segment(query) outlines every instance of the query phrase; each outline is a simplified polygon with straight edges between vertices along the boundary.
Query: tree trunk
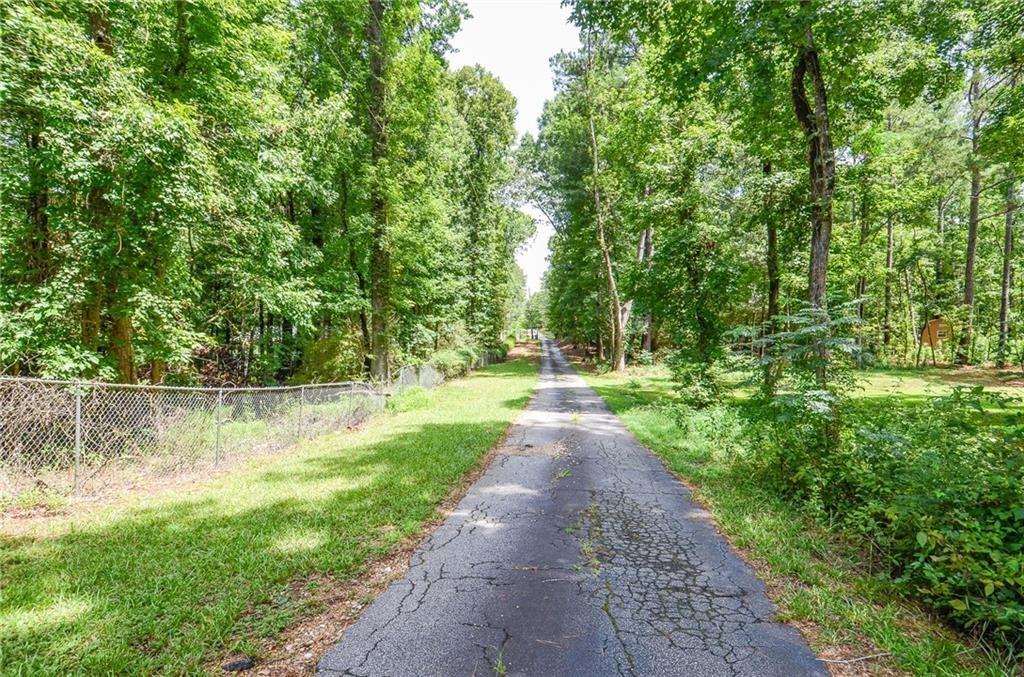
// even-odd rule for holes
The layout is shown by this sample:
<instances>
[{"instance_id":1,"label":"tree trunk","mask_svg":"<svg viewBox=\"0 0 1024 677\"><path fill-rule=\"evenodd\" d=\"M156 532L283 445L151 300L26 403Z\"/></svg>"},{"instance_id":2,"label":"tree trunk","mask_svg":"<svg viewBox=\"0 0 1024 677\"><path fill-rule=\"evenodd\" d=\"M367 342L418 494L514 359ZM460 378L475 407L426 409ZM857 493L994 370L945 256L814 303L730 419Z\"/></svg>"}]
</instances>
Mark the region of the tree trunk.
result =
<instances>
[{"instance_id":1,"label":"tree trunk","mask_svg":"<svg viewBox=\"0 0 1024 677\"><path fill-rule=\"evenodd\" d=\"M911 277L909 269L904 269L904 277L907 305L907 313L908 331L913 332L917 325L916 314L914 308L913 291L911 281ZM910 337L913 339L915 349L920 339L920 334Z\"/></svg>"},{"instance_id":2,"label":"tree trunk","mask_svg":"<svg viewBox=\"0 0 1024 677\"><path fill-rule=\"evenodd\" d=\"M655 347L654 336L654 322L652 314L648 311L644 319L644 328L643 349L649 353L653 353ZM651 270L653 265L654 245L653 239L654 235L654 230L653 226L648 226L646 233L644 258L645 258L648 274Z\"/></svg>"},{"instance_id":3,"label":"tree trunk","mask_svg":"<svg viewBox=\"0 0 1024 677\"><path fill-rule=\"evenodd\" d=\"M944 201L940 196L937 202L936 219L937 231L939 242L939 251L944 252L945 248ZM943 282L945 274L942 256L936 256L935 265L934 278L937 285Z\"/></svg>"},{"instance_id":4,"label":"tree trunk","mask_svg":"<svg viewBox=\"0 0 1024 677\"><path fill-rule=\"evenodd\" d=\"M1011 176L1007 190L1006 199L1006 209L1004 231L1003 263L999 320L999 337L996 363L997 367L1002 368L1006 367L1006 355L1009 337L1009 320L1012 278L1013 231L1016 205L1015 186L1015 177Z\"/></svg>"},{"instance_id":5,"label":"tree trunk","mask_svg":"<svg viewBox=\"0 0 1024 677\"><path fill-rule=\"evenodd\" d=\"M608 290L610 310L610 340L611 363L613 371L621 371L625 369L625 353L624 328L622 324L622 306L617 286L610 248L606 238L603 207L600 188L600 159L596 133L593 94L591 87L591 74L593 67L593 57L591 35L588 30L587 39L587 66L586 79L588 111L588 125L592 164L592 194L597 240L603 259Z\"/></svg>"},{"instance_id":6,"label":"tree trunk","mask_svg":"<svg viewBox=\"0 0 1024 677\"><path fill-rule=\"evenodd\" d=\"M779 312L780 275L778 257L778 236L776 219L774 217L774 196L770 182L768 188L765 193L763 206L767 238L766 256L767 292L767 332L770 336L775 334L778 330L777 319ZM769 362L764 365L764 390L766 395L773 396L776 391L778 373L776 365ZM765 161L762 166L764 178L769 181L773 170L771 162Z\"/></svg>"},{"instance_id":7,"label":"tree trunk","mask_svg":"<svg viewBox=\"0 0 1024 677\"><path fill-rule=\"evenodd\" d=\"M121 382L131 384L137 383L137 372L135 362L133 342L133 325L129 310L125 308L118 308L112 314L111 349L115 358L119 378Z\"/></svg>"},{"instance_id":8,"label":"tree trunk","mask_svg":"<svg viewBox=\"0 0 1024 677\"><path fill-rule=\"evenodd\" d=\"M391 262L389 245L387 241L388 221L388 211L384 193L383 179L378 174L384 169L383 164L387 151L387 129L385 117L385 48L382 27L384 10L382 0L369 0L369 15L366 31L369 48L370 77L368 110L370 126L371 148L371 165L376 173L371 184L370 199L373 221L370 270L372 376L384 382L390 380L390 345L389 326Z\"/></svg>"},{"instance_id":9,"label":"tree trunk","mask_svg":"<svg viewBox=\"0 0 1024 677\"><path fill-rule=\"evenodd\" d=\"M980 115L976 109L980 86L980 77L976 68L970 87L970 99L972 104L970 173L971 177L971 187L968 228L967 249L964 280L963 306L965 315L964 324L955 358L956 365L964 366L969 362L973 336L973 321L975 301L975 268L979 221L979 208L981 187L979 147Z\"/></svg>"},{"instance_id":10,"label":"tree trunk","mask_svg":"<svg viewBox=\"0 0 1024 677\"><path fill-rule=\"evenodd\" d=\"M97 295L92 295L82 303L81 314L81 341L83 346L89 350L94 351L98 350L98 345L101 323L101 300Z\"/></svg>"},{"instance_id":11,"label":"tree trunk","mask_svg":"<svg viewBox=\"0 0 1024 677\"><path fill-rule=\"evenodd\" d=\"M191 38L188 32L188 18L186 14L186 0L175 0L175 20L176 60L172 68L174 79L171 84L176 92L180 87L180 83L188 68L191 51Z\"/></svg>"},{"instance_id":12,"label":"tree trunk","mask_svg":"<svg viewBox=\"0 0 1024 677\"><path fill-rule=\"evenodd\" d=\"M638 266L643 265L648 248L646 243L651 230L649 227L641 231L639 242L637 248L637 253L636 257ZM624 331L628 324L631 317L634 300L630 299L623 304L621 311L620 323Z\"/></svg>"},{"instance_id":13,"label":"tree trunk","mask_svg":"<svg viewBox=\"0 0 1024 677\"><path fill-rule=\"evenodd\" d=\"M107 12L102 8L97 6L89 12L90 32L90 36L94 44L105 54L111 55L113 50L113 46L110 21Z\"/></svg>"},{"instance_id":14,"label":"tree trunk","mask_svg":"<svg viewBox=\"0 0 1024 677\"><path fill-rule=\"evenodd\" d=\"M166 374L167 368L166 362L163 360L158 358L154 358L151 363L150 383L155 384L160 384L164 379Z\"/></svg>"},{"instance_id":15,"label":"tree trunk","mask_svg":"<svg viewBox=\"0 0 1024 677\"><path fill-rule=\"evenodd\" d=\"M826 90L810 25L804 31L804 43L800 48L792 75L791 90L795 114L804 132L808 147L808 163L812 202L811 207L812 234L809 273L809 301L814 308L826 308L826 294L827 269L833 217L832 203L835 181L835 161L829 125ZM806 81L809 77L811 82L813 94L813 109L807 94Z\"/></svg>"},{"instance_id":16,"label":"tree trunk","mask_svg":"<svg viewBox=\"0 0 1024 677\"><path fill-rule=\"evenodd\" d=\"M894 264L894 232L893 215L889 214L886 223L887 238L885 272L884 301L883 340L883 345L887 347L890 345L892 332L892 291Z\"/></svg>"}]
</instances>

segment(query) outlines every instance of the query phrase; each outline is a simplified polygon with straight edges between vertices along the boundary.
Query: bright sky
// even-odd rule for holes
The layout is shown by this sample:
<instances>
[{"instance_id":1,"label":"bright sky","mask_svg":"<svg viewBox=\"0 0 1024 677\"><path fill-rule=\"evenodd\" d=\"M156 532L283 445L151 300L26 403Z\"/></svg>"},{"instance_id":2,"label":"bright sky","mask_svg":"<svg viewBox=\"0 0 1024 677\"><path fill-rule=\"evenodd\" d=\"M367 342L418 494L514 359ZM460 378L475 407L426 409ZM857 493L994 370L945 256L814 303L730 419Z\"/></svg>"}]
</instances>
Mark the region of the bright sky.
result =
<instances>
[{"instance_id":1,"label":"bright sky","mask_svg":"<svg viewBox=\"0 0 1024 677\"><path fill-rule=\"evenodd\" d=\"M528 131L536 137L539 119L545 101L553 96L552 76L549 67L549 59L560 51L576 49L579 45L577 29L569 23L569 9L560 5L559 0L467 0L472 17L464 22L452 45L459 51L448 56L452 67L479 64L497 76L513 94L518 102L517 129L520 135ZM527 208L537 225L537 235L517 254L517 260L526 274L528 291L532 293L539 289L542 275L547 267L548 241L554 230L537 210Z\"/></svg>"}]
</instances>

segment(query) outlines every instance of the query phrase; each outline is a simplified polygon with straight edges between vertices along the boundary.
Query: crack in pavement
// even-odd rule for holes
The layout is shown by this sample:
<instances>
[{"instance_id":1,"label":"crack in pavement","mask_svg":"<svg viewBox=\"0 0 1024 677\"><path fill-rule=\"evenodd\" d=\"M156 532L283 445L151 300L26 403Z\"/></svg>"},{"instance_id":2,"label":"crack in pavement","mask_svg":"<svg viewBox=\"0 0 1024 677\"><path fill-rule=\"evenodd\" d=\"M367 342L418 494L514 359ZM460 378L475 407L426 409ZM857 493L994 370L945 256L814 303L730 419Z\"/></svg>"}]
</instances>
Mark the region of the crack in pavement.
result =
<instances>
[{"instance_id":1,"label":"crack in pavement","mask_svg":"<svg viewBox=\"0 0 1024 677\"><path fill-rule=\"evenodd\" d=\"M505 675L828 675L794 628L774 621L774 609L757 577L714 530L708 513L693 503L685 486L675 480L652 453L640 445L569 365L551 342L544 340L541 378L536 396L517 421L495 459L448 518L411 558L407 576L389 587L319 662L319 676L493 675L498 664Z\"/></svg>"}]
</instances>

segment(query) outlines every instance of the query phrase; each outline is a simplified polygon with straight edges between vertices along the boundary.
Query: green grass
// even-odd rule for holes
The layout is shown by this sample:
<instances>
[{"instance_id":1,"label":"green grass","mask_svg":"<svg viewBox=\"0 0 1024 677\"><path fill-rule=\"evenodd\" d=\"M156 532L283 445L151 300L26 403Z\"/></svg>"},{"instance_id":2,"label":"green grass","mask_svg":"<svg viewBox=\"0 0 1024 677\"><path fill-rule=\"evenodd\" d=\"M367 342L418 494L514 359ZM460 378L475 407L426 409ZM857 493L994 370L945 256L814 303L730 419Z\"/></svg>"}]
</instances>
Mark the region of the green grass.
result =
<instances>
[{"instance_id":1,"label":"green grass","mask_svg":"<svg viewBox=\"0 0 1024 677\"><path fill-rule=\"evenodd\" d=\"M439 503L497 440L528 399L536 379L536 366L523 360L488 367L428 394L414 393L372 419L362 431L327 435L204 484L98 511L76 520L61 517L48 524L44 533L0 540L0 673L18 675L200 673L203 662L228 650L255 651L257 638L277 634L305 611L288 591L315 574L345 579L357 576L369 559L386 554L435 515Z\"/></svg>"},{"instance_id":2,"label":"green grass","mask_svg":"<svg viewBox=\"0 0 1024 677\"><path fill-rule=\"evenodd\" d=\"M782 499L754 483L749 476L734 471L728 460L729 446L741 442L729 436L738 426L716 418L737 415L735 409L725 408L679 421L656 402L673 396L670 379L664 367L634 368L628 374L584 375L586 379L640 440L664 459L668 466L695 486L698 498L708 506L721 528L735 546L749 554L772 589L784 619L813 622L817 629L816 647L845 646L850 654L887 653L891 667L919 675L1007 675L1007 665L980 645L947 629L919 606L904 597L894 585L865 568L870 556L844 541ZM735 403L740 405L745 398L741 390ZM882 379L876 379L877 388L887 387Z\"/></svg>"}]
</instances>

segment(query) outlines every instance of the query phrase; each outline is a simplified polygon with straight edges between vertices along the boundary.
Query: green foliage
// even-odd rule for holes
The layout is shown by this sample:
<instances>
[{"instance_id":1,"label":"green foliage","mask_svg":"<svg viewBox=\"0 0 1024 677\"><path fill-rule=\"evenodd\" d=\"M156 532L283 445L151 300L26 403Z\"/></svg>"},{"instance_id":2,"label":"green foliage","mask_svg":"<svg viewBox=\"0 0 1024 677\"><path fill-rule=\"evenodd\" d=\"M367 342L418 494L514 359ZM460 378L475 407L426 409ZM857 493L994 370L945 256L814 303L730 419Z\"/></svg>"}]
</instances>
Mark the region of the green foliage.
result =
<instances>
[{"instance_id":1,"label":"green foliage","mask_svg":"<svg viewBox=\"0 0 1024 677\"><path fill-rule=\"evenodd\" d=\"M423 409L430 406L432 399L430 391L420 386L410 386L399 393L389 398L387 404L387 410L394 412L402 412Z\"/></svg>"},{"instance_id":2,"label":"green foliage","mask_svg":"<svg viewBox=\"0 0 1024 677\"><path fill-rule=\"evenodd\" d=\"M705 408L717 402L721 394L721 389L717 369L713 363L701 361L696 361L684 351L672 351L664 361L671 371L681 398L685 403L698 409Z\"/></svg>"},{"instance_id":3,"label":"green foliage","mask_svg":"<svg viewBox=\"0 0 1024 677\"><path fill-rule=\"evenodd\" d=\"M361 378L363 367L363 355L357 336L353 333L339 333L312 341L303 351L303 363L293 378L294 383L331 383Z\"/></svg>"},{"instance_id":4,"label":"green foliage","mask_svg":"<svg viewBox=\"0 0 1024 677\"><path fill-rule=\"evenodd\" d=\"M430 363L447 378L457 377L469 372L475 365L479 359L479 353L474 349L467 347L462 348L439 351L431 356Z\"/></svg>"},{"instance_id":5,"label":"green foliage","mask_svg":"<svg viewBox=\"0 0 1024 677\"><path fill-rule=\"evenodd\" d=\"M749 403L742 408L745 418L736 463L765 486L798 501L820 519L871 545L873 556L892 573L893 579L963 626L984 633L1019 651L1024 633L1024 606L1019 565L1024 551L1024 451L1019 411L1003 413L1010 402L1003 396L976 388L959 387L923 406L890 398L879 401L854 402L844 407L844 429L838 442L826 438L819 420L825 413L812 406Z\"/></svg>"},{"instance_id":6,"label":"green foliage","mask_svg":"<svg viewBox=\"0 0 1024 677\"><path fill-rule=\"evenodd\" d=\"M0 2L0 74L0 370L32 375L191 381L216 377L236 383L350 376L376 334L394 343L394 362L423 360L438 348L470 342L493 348L515 321L525 284L513 255L533 230L508 189L514 179L514 98L494 76L477 67L451 72L443 57L465 11L458 1L424 4L411 0L386 3L381 39L387 144L374 156L369 120L368 3L271 0L232 0L228 2ZM370 291L375 282L389 290L381 314L386 330L372 324ZM374 232L373 200L380 197L387 213L386 232ZM387 248L391 266L376 269L370 256L375 242Z\"/></svg>"}]
</instances>

